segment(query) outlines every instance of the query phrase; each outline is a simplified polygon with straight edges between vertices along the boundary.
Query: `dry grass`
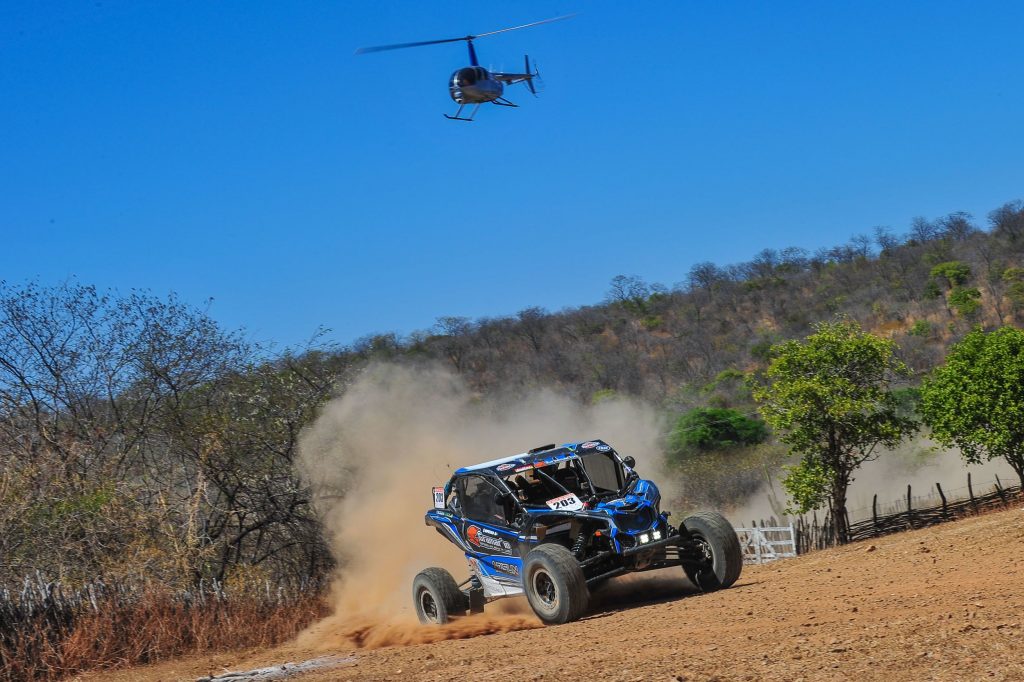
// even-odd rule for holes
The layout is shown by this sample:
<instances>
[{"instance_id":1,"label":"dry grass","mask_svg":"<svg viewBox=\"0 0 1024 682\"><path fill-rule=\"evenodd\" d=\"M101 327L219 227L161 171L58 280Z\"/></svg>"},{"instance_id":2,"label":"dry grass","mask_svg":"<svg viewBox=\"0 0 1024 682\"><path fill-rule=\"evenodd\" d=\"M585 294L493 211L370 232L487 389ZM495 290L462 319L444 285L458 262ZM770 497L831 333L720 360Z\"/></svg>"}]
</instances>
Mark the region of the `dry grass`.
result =
<instances>
[{"instance_id":1,"label":"dry grass","mask_svg":"<svg viewBox=\"0 0 1024 682\"><path fill-rule=\"evenodd\" d=\"M120 668L189 654L246 648L275 646L291 638L311 622L327 614L321 594L300 594L289 599L271 599L255 594L189 601L161 590L145 592L140 598L126 602L121 598L109 597L98 603L98 609L82 609L71 617L51 611L41 613L13 628L8 625L0 635L0 681L23 681L59 680L83 671Z\"/></svg>"}]
</instances>

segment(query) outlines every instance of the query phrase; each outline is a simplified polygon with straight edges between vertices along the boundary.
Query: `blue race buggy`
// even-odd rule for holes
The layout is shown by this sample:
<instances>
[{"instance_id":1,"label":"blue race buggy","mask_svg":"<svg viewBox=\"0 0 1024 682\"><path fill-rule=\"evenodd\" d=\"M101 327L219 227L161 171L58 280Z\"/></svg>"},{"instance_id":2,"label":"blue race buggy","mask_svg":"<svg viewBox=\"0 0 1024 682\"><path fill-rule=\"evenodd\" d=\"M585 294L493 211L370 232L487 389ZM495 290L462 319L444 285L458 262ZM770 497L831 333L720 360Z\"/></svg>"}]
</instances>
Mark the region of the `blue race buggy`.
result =
<instances>
[{"instance_id":1,"label":"blue race buggy","mask_svg":"<svg viewBox=\"0 0 1024 682\"><path fill-rule=\"evenodd\" d=\"M414 606L421 622L439 624L464 614L482 612L487 601L525 594L534 612L546 624L567 623L585 615L592 589L604 581L626 573L680 566L694 586L705 592L730 587L739 577L743 564L741 546L732 525L717 512L699 512L685 519L677 529L668 522L669 513L660 511L660 492L654 483L637 475L633 457L622 457L604 441L596 440L558 445L546 445L521 454L458 469L446 486L433 488L434 507L426 513L425 522L465 552L471 576L460 584L444 568L426 568L413 581Z\"/></svg>"}]
</instances>

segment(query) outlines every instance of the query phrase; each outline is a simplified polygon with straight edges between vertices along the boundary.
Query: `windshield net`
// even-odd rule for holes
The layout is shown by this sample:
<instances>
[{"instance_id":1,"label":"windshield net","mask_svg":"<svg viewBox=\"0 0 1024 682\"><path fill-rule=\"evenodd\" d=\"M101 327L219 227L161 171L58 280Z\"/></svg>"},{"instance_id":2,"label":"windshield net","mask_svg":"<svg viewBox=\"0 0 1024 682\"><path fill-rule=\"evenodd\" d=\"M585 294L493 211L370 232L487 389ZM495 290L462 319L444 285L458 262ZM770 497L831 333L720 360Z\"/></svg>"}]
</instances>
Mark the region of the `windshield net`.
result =
<instances>
[{"instance_id":1,"label":"windshield net","mask_svg":"<svg viewBox=\"0 0 1024 682\"><path fill-rule=\"evenodd\" d=\"M548 500L563 496L567 492L572 493L585 500L595 494L600 495L619 491L621 484L621 470L618 463L608 453L595 453L579 458L572 458L546 465L539 463L528 469L505 476L504 480L508 486L517 496L522 504L529 506L544 506Z\"/></svg>"}]
</instances>

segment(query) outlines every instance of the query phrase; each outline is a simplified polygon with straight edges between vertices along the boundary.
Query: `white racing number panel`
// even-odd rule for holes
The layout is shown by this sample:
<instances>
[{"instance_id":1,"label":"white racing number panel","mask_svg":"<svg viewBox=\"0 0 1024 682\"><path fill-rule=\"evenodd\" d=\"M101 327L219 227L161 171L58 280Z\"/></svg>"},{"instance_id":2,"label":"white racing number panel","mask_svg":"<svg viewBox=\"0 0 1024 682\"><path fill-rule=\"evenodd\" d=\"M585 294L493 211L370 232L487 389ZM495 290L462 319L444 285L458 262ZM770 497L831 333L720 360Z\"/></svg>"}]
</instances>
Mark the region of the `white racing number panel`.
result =
<instances>
[{"instance_id":1,"label":"white racing number panel","mask_svg":"<svg viewBox=\"0 0 1024 682\"><path fill-rule=\"evenodd\" d=\"M569 493L569 494L546 501L546 505L553 510L567 510L572 511L581 510L585 507L575 494Z\"/></svg>"},{"instance_id":2,"label":"white racing number panel","mask_svg":"<svg viewBox=\"0 0 1024 682\"><path fill-rule=\"evenodd\" d=\"M435 509L445 509L445 504L444 487L432 487L433 497L433 503Z\"/></svg>"}]
</instances>

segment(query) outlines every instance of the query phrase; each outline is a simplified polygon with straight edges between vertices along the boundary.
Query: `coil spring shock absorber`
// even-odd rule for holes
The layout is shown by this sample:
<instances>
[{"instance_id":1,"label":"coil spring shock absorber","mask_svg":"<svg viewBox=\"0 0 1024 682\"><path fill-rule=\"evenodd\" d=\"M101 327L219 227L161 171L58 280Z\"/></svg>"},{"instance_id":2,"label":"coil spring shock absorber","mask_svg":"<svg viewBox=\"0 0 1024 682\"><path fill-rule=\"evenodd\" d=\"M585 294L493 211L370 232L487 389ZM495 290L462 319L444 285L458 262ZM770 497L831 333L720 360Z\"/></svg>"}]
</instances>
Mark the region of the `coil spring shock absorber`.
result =
<instances>
[{"instance_id":1,"label":"coil spring shock absorber","mask_svg":"<svg viewBox=\"0 0 1024 682\"><path fill-rule=\"evenodd\" d=\"M578 559L582 558L583 551L590 534L581 530L579 533L571 550L572 554Z\"/></svg>"}]
</instances>

